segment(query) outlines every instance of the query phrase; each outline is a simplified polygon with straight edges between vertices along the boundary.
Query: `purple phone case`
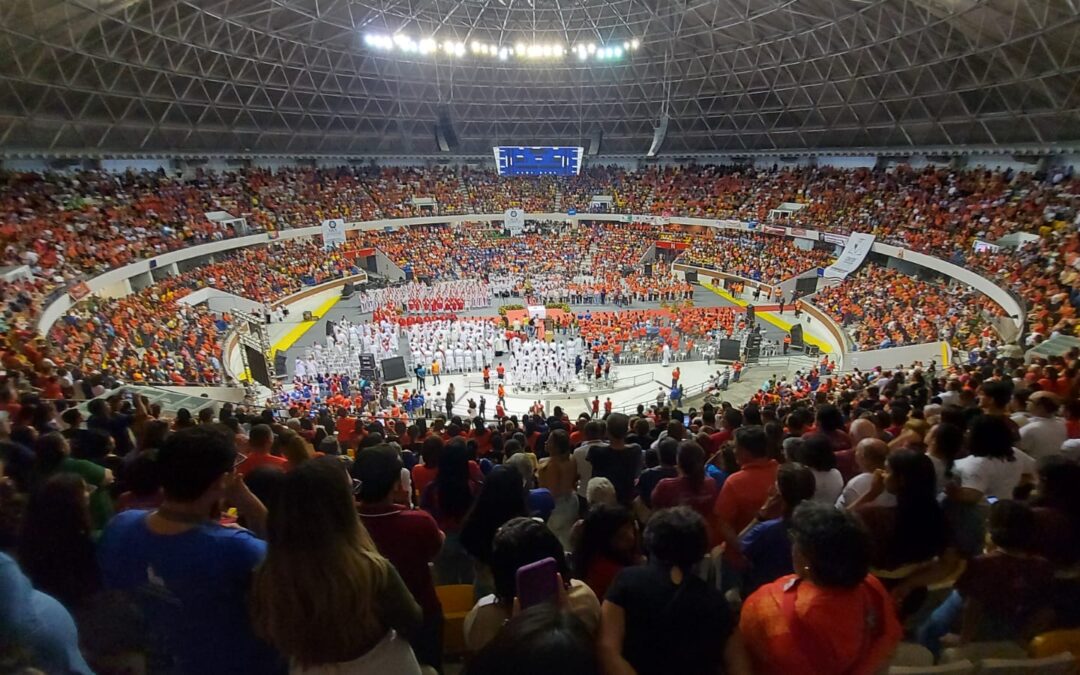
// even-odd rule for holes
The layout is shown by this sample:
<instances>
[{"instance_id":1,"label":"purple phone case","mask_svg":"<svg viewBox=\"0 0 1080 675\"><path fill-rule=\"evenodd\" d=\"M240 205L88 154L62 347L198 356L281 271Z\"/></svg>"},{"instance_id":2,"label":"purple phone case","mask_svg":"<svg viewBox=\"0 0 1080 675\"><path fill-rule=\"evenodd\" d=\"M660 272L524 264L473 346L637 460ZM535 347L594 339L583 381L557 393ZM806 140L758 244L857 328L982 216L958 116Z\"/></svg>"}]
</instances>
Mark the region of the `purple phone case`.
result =
<instances>
[{"instance_id":1,"label":"purple phone case","mask_svg":"<svg viewBox=\"0 0 1080 675\"><path fill-rule=\"evenodd\" d=\"M556 600L558 593L558 567L554 558L550 557L521 567L517 570L516 577L517 594L521 609L525 609L539 603Z\"/></svg>"}]
</instances>

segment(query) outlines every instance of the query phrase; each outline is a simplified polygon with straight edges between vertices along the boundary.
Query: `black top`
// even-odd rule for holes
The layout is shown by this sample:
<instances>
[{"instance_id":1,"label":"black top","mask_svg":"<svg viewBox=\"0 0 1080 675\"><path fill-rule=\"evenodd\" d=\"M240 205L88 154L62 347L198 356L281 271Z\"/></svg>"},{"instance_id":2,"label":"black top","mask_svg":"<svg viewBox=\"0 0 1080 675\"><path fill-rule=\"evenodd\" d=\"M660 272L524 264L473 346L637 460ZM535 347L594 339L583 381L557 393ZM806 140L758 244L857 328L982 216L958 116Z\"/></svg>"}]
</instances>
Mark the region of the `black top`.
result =
<instances>
[{"instance_id":1,"label":"black top","mask_svg":"<svg viewBox=\"0 0 1080 675\"><path fill-rule=\"evenodd\" d=\"M639 675L714 675L721 672L725 643L734 627L729 608L720 592L693 574L686 574L681 585L671 582L669 570L656 563L625 568L616 576L605 598L625 611L625 631L622 654Z\"/></svg>"},{"instance_id":2,"label":"black top","mask_svg":"<svg viewBox=\"0 0 1080 675\"><path fill-rule=\"evenodd\" d=\"M598 444L590 446L586 459L592 466L592 477L604 477L611 481L615 488L618 500L623 506L629 506L635 495L634 483L640 473L643 462L643 454L640 446L631 443L620 449L614 449L608 444Z\"/></svg>"}]
</instances>

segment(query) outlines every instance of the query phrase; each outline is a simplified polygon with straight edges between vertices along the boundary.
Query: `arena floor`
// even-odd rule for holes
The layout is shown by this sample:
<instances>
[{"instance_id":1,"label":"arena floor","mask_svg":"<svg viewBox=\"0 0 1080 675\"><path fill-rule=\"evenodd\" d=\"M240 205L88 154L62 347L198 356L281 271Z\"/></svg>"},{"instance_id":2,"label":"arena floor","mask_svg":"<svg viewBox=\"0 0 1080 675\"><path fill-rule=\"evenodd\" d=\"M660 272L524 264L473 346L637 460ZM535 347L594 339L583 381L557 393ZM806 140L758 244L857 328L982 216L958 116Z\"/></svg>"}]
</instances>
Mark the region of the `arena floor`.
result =
<instances>
[{"instance_id":1,"label":"arena floor","mask_svg":"<svg viewBox=\"0 0 1080 675\"><path fill-rule=\"evenodd\" d=\"M523 414L538 399L543 401L546 411L559 404L571 412L579 412L589 407L593 396L598 395L602 404L609 396L616 411L631 411L639 404L648 405L655 402L660 386L671 387L670 371L678 364L682 374L680 381L686 389L692 389L705 382L718 370L717 366L698 361L673 362L668 368L657 364L620 365L613 368L611 375L627 385L594 393L576 392L569 394L544 393L540 395L515 392L512 387L508 388L506 407L509 414ZM332 295L308 302L311 306L295 306L292 311L292 317L305 310L315 311L320 306L329 306L316 322L312 323L297 337L295 327L287 331L285 327L298 323L274 325L271 334L294 333L285 350L289 377L297 357L325 338L327 322L346 318L355 322L370 319L370 313L360 313L358 299L333 301ZM496 398L494 390L484 391L479 373L444 375L439 386L434 386L429 377L428 388L438 396L444 395L449 384L453 382L457 396L455 414L465 414L470 397L479 403L481 395L486 397L488 414L493 414ZM791 372L806 365L801 359L752 367L742 382L731 387L727 393L733 400L745 400L772 375ZM703 287L697 286L693 298L696 306L734 306L730 301ZM460 316L496 316L499 304L520 304L520 299L512 298L486 309L461 312ZM758 318L764 336L770 339L781 339L784 333L779 327ZM598 309L615 310L615 305L570 305L573 310ZM658 303L634 303L618 310L649 309L659 307ZM400 389L411 388L414 382L398 384Z\"/></svg>"}]
</instances>

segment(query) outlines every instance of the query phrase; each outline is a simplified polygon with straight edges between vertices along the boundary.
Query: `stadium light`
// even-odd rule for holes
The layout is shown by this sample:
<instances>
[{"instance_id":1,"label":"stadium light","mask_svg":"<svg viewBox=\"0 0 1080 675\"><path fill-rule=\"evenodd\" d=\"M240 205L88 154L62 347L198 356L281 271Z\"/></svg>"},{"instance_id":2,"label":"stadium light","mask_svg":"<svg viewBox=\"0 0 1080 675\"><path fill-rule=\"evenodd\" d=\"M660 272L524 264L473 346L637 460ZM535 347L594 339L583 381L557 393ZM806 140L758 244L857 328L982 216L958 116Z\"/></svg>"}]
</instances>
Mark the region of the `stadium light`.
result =
<instances>
[{"instance_id":1,"label":"stadium light","mask_svg":"<svg viewBox=\"0 0 1080 675\"><path fill-rule=\"evenodd\" d=\"M405 54L419 54L425 56L441 54L454 57L461 57L468 53L480 57L488 57L506 61L513 57L524 60L553 60L576 54L579 61L587 61L590 57L600 60L618 59L641 46L638 39L626 40L619 44L601 45L594 43L579 43L569 46L558 43L535 43L517 42L512 46L473 40L468 43L449 39L438 41L433 37L414 38L404 33L383 34L379 33L368 33L363 36L363 46L373 50L387 52L399 51Z\"/></svg>"}]
</instances>

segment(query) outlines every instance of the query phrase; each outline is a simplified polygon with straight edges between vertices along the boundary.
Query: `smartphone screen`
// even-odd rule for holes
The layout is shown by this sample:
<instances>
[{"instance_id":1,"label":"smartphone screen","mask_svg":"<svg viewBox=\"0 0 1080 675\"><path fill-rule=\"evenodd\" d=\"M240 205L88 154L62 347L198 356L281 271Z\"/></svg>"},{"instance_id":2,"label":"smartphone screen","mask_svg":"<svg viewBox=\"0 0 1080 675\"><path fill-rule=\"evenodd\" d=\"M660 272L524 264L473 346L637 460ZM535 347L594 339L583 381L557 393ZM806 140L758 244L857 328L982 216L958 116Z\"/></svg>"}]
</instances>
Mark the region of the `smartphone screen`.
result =
<instances>
[{"instance_id":1,"label":"smartphone screen","mask_svg":"<svg viewBox=\"0 0 1080 675\"><path fill-rule=\"evenodd\" d=\"M517 570L516 576L517 594L521 610L545 602L557 600L559 583L557 563L554 558L549 557L540 561L523 566Z\"/></svg>"},{"instance_id":2,"label":"smartphone screen","mask_svg":"<svg viewBox=\"0 0 1080 675\"><path fill-rule=\"evenodd\" d=\"M235 469L247 459L247 455L241 453L237 453L236 457L234 460L233 468Z\"/></svg>"}]
</instances>

